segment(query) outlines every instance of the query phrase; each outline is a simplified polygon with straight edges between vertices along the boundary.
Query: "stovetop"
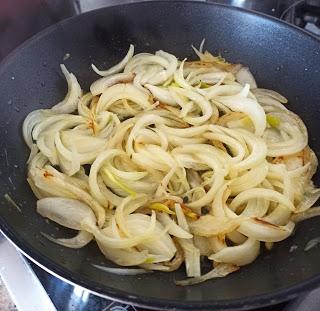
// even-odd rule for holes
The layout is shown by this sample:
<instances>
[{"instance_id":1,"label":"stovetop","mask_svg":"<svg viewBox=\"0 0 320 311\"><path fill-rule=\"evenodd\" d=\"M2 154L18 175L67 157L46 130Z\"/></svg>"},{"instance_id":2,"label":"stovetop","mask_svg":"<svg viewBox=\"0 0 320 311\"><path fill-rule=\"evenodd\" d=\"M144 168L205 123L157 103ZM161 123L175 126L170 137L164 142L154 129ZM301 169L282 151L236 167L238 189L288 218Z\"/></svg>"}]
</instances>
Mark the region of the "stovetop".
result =
<instances>
[{"instance_id":1,"label":"stovetop","mask_svg":"<svg viewBox=\"0 0 320 311\"><path fill-rule=\"evenodd\" d=\"M50 25L67 17L104 6L134 1L122 0L0 0L0 60L16 47L29 37ZM48 273L31 262L27 260L28 265L33 271L41 283L55 307L59 311L83 311L92 310L107 311L105 310L118 311L130 310L140 311L147 310L142 308L124 304L96 296L92 294L80 287L69 284ZM280 18L320 36L320 0L300 0L296 1L290 0L220 0L212 1L208 0L207 2L214 2L225 3L258 11ZM272 306L258 309L261 311L277 311L312 310L312 307L316 306L316 310L320 309L320 306L315 298L318 294L312 293L297 299L293 302L287 302Z\"/></svg>"}]
</instances>

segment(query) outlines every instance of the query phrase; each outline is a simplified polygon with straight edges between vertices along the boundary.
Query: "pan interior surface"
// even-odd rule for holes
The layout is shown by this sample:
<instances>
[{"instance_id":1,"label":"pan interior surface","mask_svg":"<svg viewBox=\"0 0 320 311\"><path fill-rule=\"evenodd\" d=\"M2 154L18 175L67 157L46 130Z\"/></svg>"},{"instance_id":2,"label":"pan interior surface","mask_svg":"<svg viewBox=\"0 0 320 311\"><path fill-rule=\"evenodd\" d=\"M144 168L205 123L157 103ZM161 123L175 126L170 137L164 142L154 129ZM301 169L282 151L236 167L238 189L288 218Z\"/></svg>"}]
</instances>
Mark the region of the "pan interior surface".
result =
<instances>
[{"instance_id":1,"label":"pan interior surface","mask_svg":"<svg viewBox=\"0 0 320 311\"><path fill-rule=\"evenodd\" d=\"M177 287L173 281L185 278L184 268L174 273L154 273L137 276L117 276L99 271L91 264L103 264L114 265L106 261L93 242L81 250L72 250L48 242L39 232L43 232L60 236L70 236L75 233L44 220L35 210L35 199L26 181L26 170L25 165L29 152L22 139L21 126L24 118L32 110L50 107L62 99L66 92L66 85L59 66L62 62L75 74L84 90L88 90L90 85L98 76L89 68L92 62L100 68L107 68L121 59L125 54L130 43L134 44L137 52L154 52L161 49L183 58L196 58L191 49L191 44L197 46L206 38L205 48L214 53L219 53L229 61L243 63L250 67L260 87L268 88L278 91L289 99L288 108L301 116L308 129L311 147L320 157L320 110L318 104L320 96L320 77L319 73L320 55L320 45L317 40L294 28L263 16L219 5L191 2L168 2L141 3L105 8L72 18L50 28L23 45L4 61L0 69L0 101L1 105L0 140L0 211L1 229L18 247L41 264L61 276L98 293L118 299L159 308L169 306L184 309L203 309L207 306L219 306L225 308L241 308L283 300L297 292L307 288L306 280L320 275L318 248L314 248L306 253L303 249L308 241L320 235L320 226L317 219L310 220L298 225L295 234L284 242L277 243L272 251L261 254L255 262L228 277L189 287ZM21 213L9 204L3 197L7 192L21 207ZM314 180L319 186L319 173ZM71 56L64 61L67 52ZM297 246L293 252L293 245Z\"/></svg>"}]
</instances>

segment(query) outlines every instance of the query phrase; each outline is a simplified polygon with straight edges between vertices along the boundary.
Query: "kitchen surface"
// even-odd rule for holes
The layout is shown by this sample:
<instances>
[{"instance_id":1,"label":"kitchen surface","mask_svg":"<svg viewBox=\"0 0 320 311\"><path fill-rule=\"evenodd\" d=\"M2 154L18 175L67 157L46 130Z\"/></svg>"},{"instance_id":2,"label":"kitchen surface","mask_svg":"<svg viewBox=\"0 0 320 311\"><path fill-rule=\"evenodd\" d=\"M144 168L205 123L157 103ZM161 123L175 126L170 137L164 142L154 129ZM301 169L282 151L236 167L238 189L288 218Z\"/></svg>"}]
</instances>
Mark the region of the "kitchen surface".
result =
<instances>
[{"instance_id":1,"label":"kitchen surface","mask_svg":"<svg viewBox=\"0 0 320 311\"><path fill-rule=\"evenodd\" d=\"M93 295L81 287L72 285L50 274L19 253L0 233L0 274L2 278L0 282L0 311L13 311L18 309L22 311L41 310L56 310L61 311L86 310L139 311L147 310L142 308L124 304ZM80 13L110 5L135 1L115 0L1 0L0 5L0 59L2 59L24 41L45 28L63 19ZM295 1L287 0L241 0L220 1L206 1L223 3L258 11L282 19L316 35L320 36L320 0ZM282 303L274 306L257 309L257 311L311 311L320 309L320 289L313 292L307 293L292 301Z\"/></svg>"},{"instance_id":2,"label":"kitchen surface","mask_svg":"<svg viewBox=\"0 0 320 311\"><path fill-rule=\"evenodd\" d=\"M12 311L17 310L17 309L10 296L4 283L0 279L0 302L1 310L5 310Z\"/></svg>"}]
</instances>

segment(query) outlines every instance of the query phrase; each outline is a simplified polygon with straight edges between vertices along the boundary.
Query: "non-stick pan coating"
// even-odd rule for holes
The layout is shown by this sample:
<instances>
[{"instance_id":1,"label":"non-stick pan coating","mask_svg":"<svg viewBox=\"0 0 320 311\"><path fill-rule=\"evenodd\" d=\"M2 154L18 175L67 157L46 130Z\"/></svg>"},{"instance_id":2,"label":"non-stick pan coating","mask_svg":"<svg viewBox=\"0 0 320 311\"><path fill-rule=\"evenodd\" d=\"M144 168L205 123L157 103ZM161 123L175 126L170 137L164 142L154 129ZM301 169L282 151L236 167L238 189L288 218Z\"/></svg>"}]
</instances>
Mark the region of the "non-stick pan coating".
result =
<instances>
[{"instance_id":1,"label":"non-stick pan coating","mask_svg":"<svg viewBox=\"0 0 320 311\"><path fill-rule=\"evenodd\" d=\"M320 108L319 41L296 28L264 16L224 6L193 2L178 2L171 1L124 5L98 10L74 17L44 31L19 48L2 63L0 70L0 214L1 230L22 250L30 257L56 274L100 294L137 304L159 308L169 307L181 309L202 310L215 307L224 309L245 308L274 303L292 297L297 293L314 287L320 280L319 248L315 247L307 253L302 250L310 239L320 236L320 226L318 218L299 225L294 235L282 243L277 243L272 252L265 252L252 264L225 278L189 287L176 287L173 280L185 278L184 269L176 273L155 273L134 277L115 276L97 270L90 264L101 264L106 262L94 243L80 250L71 250L46 241L39 233L43 232L63 236L73 233L47 222L35 212L35 199L26 182L25 162L29 153L21 137L21 125L24 118L30 111L51 106L63 98L66 91L66 84L60 72L59 64L63 62L77 77L83 89L87 90L91 82L97 77L90 68L91 62L103 68L113 64L123 57L130 43L135 44L137 52L144 51L153 52L160 49L173 53L181 58L193 56L190 44L198 45L206 37L206 48L216 53L220 53L229 60L249 65L257 80L259 86L279 91L289 99L289 108L300 115L308 127L311 147L320 155ZM7 192L21 205L21 214L2 197ZM291 245L298 245L297 249L290 253ZM67 60L63 60L67 52L71 55Z\"/></svg>"}]
</instances>

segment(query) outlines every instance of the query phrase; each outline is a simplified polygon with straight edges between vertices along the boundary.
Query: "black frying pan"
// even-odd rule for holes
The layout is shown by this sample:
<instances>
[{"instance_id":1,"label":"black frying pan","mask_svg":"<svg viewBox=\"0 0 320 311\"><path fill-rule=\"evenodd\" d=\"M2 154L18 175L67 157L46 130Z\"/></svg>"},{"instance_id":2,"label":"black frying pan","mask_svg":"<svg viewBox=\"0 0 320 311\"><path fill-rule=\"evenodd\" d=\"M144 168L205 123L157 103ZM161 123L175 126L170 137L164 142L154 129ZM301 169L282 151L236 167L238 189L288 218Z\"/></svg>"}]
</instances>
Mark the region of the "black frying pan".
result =
<instances>
[{"instance_id":1,"label":"black frying pan","mask_svg":"<svg viewBox=\"0 0 320 311\"><path fill-rule=\"evenodd\" d=\"M319 248L315 247L307 253L302 250L309 240L320 235L319 219L310 220L299 225L294 235L282 243L278 243L270 253L264 253L252 264L225 278L189 287L176 287L173 280L185 278L184 268L174 274L155 273L137 277L123 277L103 273L90 265L106 262L94 243L80 250L73 250L61 247L47 241L40 235L40 231L61 236L71 235L72 233L52 223L48 223L35 212L35 199L25 180L25 164L28 152L21 135L21 125L26 114L32 110L51 106L63 98L66 91L66 85L59 68L65 54L69 53L71 57L65 61L68 69L75 73L85 90L97 76L89 69L92 62L102 67L110 66L122 58L131 42L136 46L137 51L153 51L163 49L182 57L193 57L190 44L198 45L202 38L206 38L206 47L211 51L221 54L232 62L239 62L249 65L260 86L276 90L288 97L291 109L300 115L307 125L310 135L310 145L320 156L320 73L320 43L314 37L294 27L262 15L224 6L195 2L178 2L170 1L123 5L98 10L69 19L40 33L15 51L0 66L0 103L1 107L0 122L0 223L2 232L29 257L53 273L99 294L116 299L154 308L171 308L188 310L221 309L227 310L251 308L283 301L320 284ZM7 192L21 205L22 213L13 208L2 196ZM293 253L289 251L292 245L299 246ZM314 181L319 182L319 174Z\"/></svg>"}]
</instances>

